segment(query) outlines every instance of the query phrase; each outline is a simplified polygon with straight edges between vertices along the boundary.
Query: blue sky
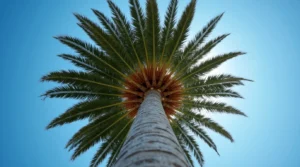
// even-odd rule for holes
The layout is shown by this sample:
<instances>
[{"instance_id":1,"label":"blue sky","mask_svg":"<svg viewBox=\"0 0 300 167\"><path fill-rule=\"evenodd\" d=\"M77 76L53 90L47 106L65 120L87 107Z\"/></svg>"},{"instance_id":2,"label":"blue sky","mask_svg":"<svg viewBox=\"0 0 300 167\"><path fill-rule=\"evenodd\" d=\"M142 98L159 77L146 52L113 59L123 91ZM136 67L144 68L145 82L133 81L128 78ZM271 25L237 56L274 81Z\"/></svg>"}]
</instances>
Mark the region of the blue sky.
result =
<instances>
[{"instance_id":1,"label":"blue sky","mask_svg":"<svg viewBox=\"0 0 300 167\"><path fill-rule=\"evenodd\" d=\"M218 166L227 167L264 167L268 166L277 167L300 167L299 151L300 132L299 91L299 66L300 10L300 0L266 0L262 1L244 0L198 0L196 16L192 24L190 35L194 35L200 29L212 18L218 14L225 11L225 15L211 37L226 33L231 33L230 37L217 47L213 54L239 50L246 51L247 55L239 57L223 65L215 73L229 73L255 80L255 82L246 84L246 86L237 88L246 99L228 99L227 102L247 113L248 118L229 115L216 114L211 116L231 132L235 140L234 144L209 131L217 145L221 156L216 155L209 147L200 142L200 146L205 156L206 167L214 167ZM71 153L64 149L65 144L74 132L86 122L81 122L46 131L45 127L49 121L76 102L71 100L49 99L42 101L39 96L46 90L54 86L54 83L40 83L39 80L41 76L53 70L75 68L70 64L55 56L61 53L73 53L70 49L56 41L53 36L66 34L79 37L85 40L90 41L76 24L77 22L72 13L76 12L87 16L96 21L96 17L92 15L90 8L94 8L111 15L105 0L64 0L39 1L35 0L20 1L14 0L0 0L0 6L0 37L1 50L0 61L1 65L0 76L0 166L11 167L51 167L55 166L72 167L82 167L88 165L96 148L92 149L73 162L70 159ZM128 1L114 0L124 12L129 14ZM168 1L159 1L159 8L162 16L164 15ZM178 12L181 13L188 0L180 0ZM145 0L140 0L143 5Z\"/></svg>"}]
</instances>

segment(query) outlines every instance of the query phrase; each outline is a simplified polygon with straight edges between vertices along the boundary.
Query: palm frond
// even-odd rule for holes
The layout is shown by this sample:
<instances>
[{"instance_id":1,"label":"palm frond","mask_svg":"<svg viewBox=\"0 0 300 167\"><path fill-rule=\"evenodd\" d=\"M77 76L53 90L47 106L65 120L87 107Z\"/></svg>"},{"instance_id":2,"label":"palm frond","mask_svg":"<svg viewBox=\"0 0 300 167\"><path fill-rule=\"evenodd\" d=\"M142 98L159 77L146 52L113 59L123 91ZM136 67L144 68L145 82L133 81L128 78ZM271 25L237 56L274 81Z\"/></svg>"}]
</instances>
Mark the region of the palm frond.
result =
<instances>
[{"instance_id":1,"label":"palm frond","mask_svg":"<svg viewBox=\"0 0 300 167\"><path fill-rule=\"evenodd\" d=\"M183 139L182 140L182 135L176 122L172 122L171 124L172 130L173 128L174 133L176 136L180 145L183 150L185 154L186 159L187 159L190 166L193 167L194 167L193 159L192 161L191 155L189 151L186 146L186 145Z\"/></svg>"},{"instance_id":2,"label":"palm frond","mask_svg":"<svg viewBox=\"0 0 300 167\"><path fill-rule=\"evenodd\" d=\"M152 78L156 78L155 74L157 73L155 72L157 68L156 63L158 59L159 55L159 50L160 30L160 24L158 8L156 0L147 0L146 5L146 15L147 13L146 22L146 31L147 39L149 40L147 44L148 44L148 51L147 51L149 54L149 61L152 61L151 65L153 69L152 76ZM152 81L152 85L156 86L156 79L153 79Z\"/></svg>"},{"instance_id":3,"label":"palm frond","mask_svg":"<svg viewBox=\"0 0 300 167\"><path fill-rule=\"evenodd\" d=\"M109 152L114 150L115 148L116 142L115 142L122 133L124 133L126 134L129 129L128 127L132 122L133 120L125 122L124 123L121 127L124 127L119 131L115 131L110 135L108 139L106 139L104 143L102 143L99 149L96 154L95 154L93 159L90 165L90 167L95 167L99 165L105 158Z\"/></svg>"},{"instance_id":4,"label":"palm frond","mask_svg":"<svg viewBox=\"0 0 300 167\"><path fill-rule=\"evenodd\" d=\"M98 115L105 112L107 110L105 109L110 109L114 107L119 107L122 103L119 98L115 100L111 99L108 100L106 99L98 100L100 99L96 99L94 100L89 100L81 102L77 104L69 109L64 113L58 117L53 120L47 127L47 129L48 129L61 125L83 119L87 118L93 115Z\"/></svg>"},{"instance_id":5,"label":"palm frond","mask_svg":"<svg viewBox=\"0 0 300 167\"><path fill-rule=\"evenodd\" d=\"M130 59L125 60L123 56L122 57L123 53L119 52L123 50L119 44L113 39L100 27L98 25L87 18L78 14L75 14L76 17L80 22L79 26L94 40L97 45L107 53L111 56L110 57L116 61L119 61L119 66L124 67L121 69L131 70L129 71L134 72L134 70L132 67L133 64L129 64Z\"/></svg>"},{"instance_id":6,"label":"palm frond","mask_svg":"<svg viewBox=\"0 0 300 167\"><path fill-rule=\"evenodd\" d=\"M187 126L191 131L199 137L210 147L215 150L218 155L219 155L218 150L217 152L217 147L216 145L211 138L207 135L205 131L196 125L192 122L189 122L184 119L185 118L179 117L177 117L181 120L177 121L182 124ZM181 123L182 122L184 123Z\"/></svg>"},{"instance_id":7,"label":"palm frond","mask_svg":"<svg viewBox=\"0 0 300 167\"><path fill-rule=\"evenodd\" d=\"M174 120L176 123L181 134L182 138L184 142L191 152L193 152L195 157L200 165L201 166L203 166L204 162L203 156L200 150L198 145L193 137L188 134L187 135L187 130L178 122L175 121L177 120Z\"/></svg>"},{"instance_id":8,"label":"palm frond","mask_svg":"<svg viewBox=\"0 0 300 167\"><path fill-rule=\"evenodd\" d=\"M160 64L162 64L165 56L165 50L169 49L171 47L170 45L170 41L172 37L175 27L175 22L177 10L178 2L178 0L171 0L171 1L168 7L166 15L165 14L164 27L163 26L162 31L161 35L162 37L161 39L160 46L161 54L159 60L160 58Z\"/></svg>"},{"instance_id":9,"label":"palm frond","mask_svg":"<svg viewBox=\"0 0 300 167\"><path fill-rule=\"evenodd\" d=\"M46 97L55 98L63 98L82 99L97 99L95 98L102 99L110 99L118 97L120 98L123 95L119 92L114 92L110 90L104 89L97 91L99 90L95 90L85 87L80 86L64 85L66 86L62 86L51 89L47 91L42 96Z\"/></svg>"},{"instance_id":10,"label":"palm frond","mask_svg":"<svg viewBox=\"0 0 300 167\"><path fill-rule=\"evenodd\" d=\"M135 57L131 57L132 60L136 59L138 63L140 68L141 68L142 64L142 60L141 60L143 57L139 55L138 54L134 45L134 34L129 22L126 18L125 16L117 6L117 5L110 0L107 1L111 10L113 14L113 20L116 25L117 28L120 33L122 41L123 39L125 44L128 52L132 54L130 55L135 55Z\"/></svg>"},{"instance_id":11,"label":"palm frond","mask_svg":"<svg viewBox=\"0 0 300 167\"><path fill-rule=\"evenodd\" d=\"M184 50L184 55L186 55L190 54L198 48L200 44L202 44L215 27L219 20L222 18L223 14L224 13L222 13L210 21L200 32L195 35L194 39L190 41L187 45Z\"/></svg>"},{"instance_id":12,"label":"palm frond","mask_svg":"<svg viewBox=\"0 0 300 167\"><path fill-rule=\"evenodd\" d=\"M159 19L158 8L156 0L147 0L146 5L146 29L146 33L148 41L148 47L149 61L152 61L151 65L155 65L157 60L158 60L159 43L160 27L160 23Z\"/></svg>"},{"instance_id":13,"label":"palm frond","mask_svg":"<svg viewBox=\"0 0 300 167\"><path fill-rule=\"evenodd\" d=\"M209 89L200 89L202 90L196 89L189 91L189 93L185 93L183 94L198 98L208 98L215 97L213 98L222 97L226 97L239 98L243 98L238 92L228 89L224 89L217 86L211 86L211 88Z\"/></svg>"},{"instance_id":14,"label":"palm frond","mask_svg":"<svg viewBox=\"0 0 300 167\"><path fill-rule=\"evenodd\" d=\"M87 125L83 127L77 132L76 132L68 142L66 145L66 148L70 148L68 149L71 150L77 146L81 141L82 139L96 130L100 130L106 127L103 125L109 125L110 123L115 121L120 118L120 116L124 115L125 112L120 110L119 108L112 108L106 112L99 115ZM99 127L100 126L102 127Z\"/></svg>"},{"instance_id":15,"label":"palm frond","mask_svg":"<svg viewBox=\"0 0 300 167\"><path fill-rule=\"evenodd\" d=\"M103 86L104 87L109 87L118 90L125 90L121 87L122 86L115 83L112 83L108 80L93 73L78 72L73 70L67 70L69 71L61 70L63 71L52 72L42 77L41 81L49 81L56 82L64 84L70 84L76 86L88 86L93 87L93 85Z\"/></svg>"},{"instance_id":16,"label":"palm frond","mask_svg":"<svg viewBox=\"0 0 300 167\"><path fill-rule=\"evenodd\" d=\"M169 57L167 62L168 64L171 63L172 58L178 49L180 49L182 46L187 37L189 29L189 27L193 18L195 11L196 4L196 0L192 0L185 9L178 23L174 32L173 38L170 46L172 46L167 50L166 54Z\"/></svg>"},{"instance_id":17,"label":"palm frond","mask_svg":"<svg viewBox=\"0 0 300 167\"><path fill-rule=\"evenodd\" d=\"M109 88L138 95L139 97L141 93L136 92L126 89L122 86L115 83L112 83L108 80L104 78L99 77L99 76L92 73L89 73L79 72L68 70L70 71L65 71L53 72L43 77L41 81L51 81L65 84L69 84L75 86L85 86L93 88L94 87L99 86L102 88Z\"/></svg>"},{"instance_id":18,"label":"palm frond","mask_svg":"<svg viewBox=\"0 0 300 167\"><path fill-rule=\"evenodd\" d=\"M186 146L183 141L182 139L178 139L180 143L181 147L183 150L186 156L186 158L187 158L189 163L191 167L194 167L194 165L193 161L191 157L191 155L187 148L186 147Z\"/></svg>"},{"instance_id":19,"label":"palm frond","mask_svg":"<svg viewBox=\"0 0 300 167\"><path fill-rule=\"evenodd\" d=\"M146 20L145 15L142 9L138 0L130 0L129 2L131 6L130 7L131 14L132 18L132 23L134 27L134 35L136 39L134 40L136 41L135 43L137 47L136 48L140 56L141 55L145 55L145 60L147 65L149 62L147 46L146 35L145 28L146 30Z\"/></svg>"},{"instance_id":20,"label":"palm frond","mask_svg":"<svg viewBox=\"0 0 300 167\"><path fill-rule=\"evenodd\" d=\"M134 57L131 58L132 60L137 60L137 63L136 63L140 69L144 69L143 68L143 61L144 57L143 56L138 54L135 46L134 45L134 34L130 25L125 16L117 6L110 0L108 0L109 6L112 11L113 15L114 15L113 19L121 35L122 40L126 41L125 44L127 44L126 48L131 49L127 51L131 53L130 55L135 55L135 59L134 58ZM144 71L142 70L144 79L146 80L147 86L149 86L149 82ZM145 89L144 87L141 89Z\"/></svg>"},{"instance_id":21,"label":"palm frond","mask_svg":"<svg viewBox=\"0 0 300 167\"><path fill-rule=\"evenodd\" d=\"M183 103L190 103L194 109L197 109L199 111L205 110L211 112L217 112L224 113L235 114L239 115L246 116L246 114L235 108L231 106L226 105L225 103L217 102L213 102L206 100L200 100L202 101L185 102Z\"/></svg>"},{"instance_id":22,"label":"palm frond","mask_svg":"<svg viewBox=\"0 0 300 167\"><path fill-rule=\"evenodd\" d=\"M121 41L120 33L117 29L115 24L106 16L101 12L95 9L92 9L94 13L98 18L107 31L108 34L113 37L116 42L117 40L119 45L124 46L122 39Z\"/></svg>"},{"instance_id":23,"label":"palm frond","mask_svg":"<svg viewBox=\"0 0 300 167\"><path fill-rule=\"evenodd\" d=\"M85 57L89 59L100 66L101 67L105 67L111 69L111 72L114 72L120 76L125 77L127 76L123 73L127 71L125 70L124 69L122 74L121 70L122 72L121 66L117 66L116 62L110 58L111 57L105 55L105 53L101 51L97 48L93 46L92 45L82 41L79 39L67 36L61 36L57 37L54 37L57 39L64 44L65 44L73 49L79 53L80 55Z\"/></svg>"},{"instance_id":24,"label":"palm frond","mask_svg":"<svg viewBox=\"0 0 300 167\"><path fill-rule=\"evenodd\" d=\"M230 75L222 74L220 75L215 75L209 76L205 79L200 79L194 82L193 82L189 85L186 84L186 87L185 92L188 92L189 90L198 89L206 89L211 87L220 86L220 88L230 88L234 86L240 85L244 85L242 81L252 81L244 78L238 77L237 77Z\"/></svg>"},{"instance_id":25,"label":"palm frond","mask_svg":"<svg viewBox=\"0 0 300 167\"><path fill-rule=\"evenodd\" d=\"M94 72L99 74L103 77L105 77L111 79L112 82L117 82L122 83L123 81L117 78L118 76L110 70L102 67L97 67L99 66L92 61L86 58L81 57L77 56L75 56L68 54L62 54L58 56L64 59L70 61L77 66L82 68L86 70L88 71L86 72Z\"/></svg>"},{"instance_id":26,"label":"palm frond","mask_svg":"<svg viewBox=\"0 0 300 167\"><path fill-rule=\"evenodd\" d=\"M182 81L186 80L187 79L192 76L197 75L203 75L218 67L219 65L228 60L237 56L245 54L244 52L229 52L231 53L224 54L210 59L206 61L195 67L186 73L179 79Z\"/></svg>"},{"instance_id":27,"label":"palm frond","mask_svg":"<svg viewBox=\"0 0 300 167\"><path fill-rule=\"evenodd\" d=\"M195 114L194 112L190 111L183 110L182 112L186 115L182 116L188 121L190 122L193 121L199 125L201 125L214 131L219 134L228 139L232 142L234 141L232 137L229 132L228 132L221 126L220 125L209 118L207 118L200 114Z\"/></svg>"},{"instance_id":28,"label":"palm frond","mask_svg":"<svg viewBox=\"0 0 300 167\"><path fill-rule=\"evenodd\" d=\"M128 112L113 122L106 126L102 129L98 128L96 131L92 132L92 134L87 137L83 138L79 144L77 146L72 156L72 158L73 160L86 151L91 147L100 141L104 139L103 136L107 136L112 131L119 131L117 127L122 127L122 121L125 119L129 112ZM128 121L129 120L125 121L128 122Z\"/></svg>"},{"instance_id":29,"label":"palm frond","mask_svg":"<svg viewBox=\"0 0 300 167\"><path fill-rule=\"evenodd\" d=\"M208 76L208 77L204 79L196 78L192 78L189 80L193 79L193 81L189 83L190 82L185 83L185 87L184 92L185 95L190 95L197 94L205 96L205 93L222 93L220 92L227 93L232 93L236 96L233 97L241 97L240 95L230 90L229 92L225 90L233 87L234 86L239 85L243 85L243 81L252 81L247 79L239 77L235 77L230 75L221 74L223 75ZM179 92L182 90L174 90L176 91L169 92L165 92L164 94L171 95Z\"/></svg>"},{"instance_id":30,"label":"palm frond","mask_svg":"<svg viewBox=\"0 0 300 167\"><path fill-rule=\"evenodd\" d=\"M186 56L182 54L177 61L178 62L174 62L176 65L177 66L173 69L176 70L178 74L176 75L180 75L181 73L182 72L191 67L197 63L198 63L198 60L200 60L203 58L215 47L224 39L228 36L229 36L229 34L226 34L219 36L211 40L197 50L191 52Z\"/></svg>"},{"instance_id":31,"label":"palm frond","mask_svg":"<svg viewBox=\"0 0 300 167\"><path fill-rule=\"evenodd\" d=\"M190 41L187 45L184 50L184 52L182 56L183 57L182 61L179 62L174 69L180 65L181 63L182 62L189 59L192 54L193 56L193 54L196 50L205 40L213 30L220 19L222 18L223 14L223 13L220 15L219 15L213 19L198 33L196 35L193 40Z\"/></svg>"},{"instance_id":32,"label":"palm frond","mask_svg":"<svg viewBox=\"0 0 300 167\"><path fill-rule=\"evenodd\" d=\"M120 141L115 143L116 145L115 149L113 150L107 164L107 167L110 167L115 163L117 155L118 155L120 151L122 146L123 146L123 144L125 141L129 131L129 127L126 134L124 134L121 138L120 136Z\"/></svg>"}]
</instances>

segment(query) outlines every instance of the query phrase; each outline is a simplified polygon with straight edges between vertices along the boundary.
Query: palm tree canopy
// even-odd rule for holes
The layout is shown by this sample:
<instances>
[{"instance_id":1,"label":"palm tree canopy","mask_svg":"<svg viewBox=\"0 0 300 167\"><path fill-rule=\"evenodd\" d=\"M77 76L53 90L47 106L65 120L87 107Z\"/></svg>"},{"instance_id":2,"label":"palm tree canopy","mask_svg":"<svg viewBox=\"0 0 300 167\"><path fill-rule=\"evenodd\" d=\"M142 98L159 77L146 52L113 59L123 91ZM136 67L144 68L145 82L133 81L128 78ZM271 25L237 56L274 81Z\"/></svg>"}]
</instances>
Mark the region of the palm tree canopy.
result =
<instances>
[{"instance_id":1,"label":"palm tree canopy","mask_svg":"<svg viewBox=\"0 0 300 167\"><path fill-rule=\"evenodd\" d=\"M78 24L96 44L87 43L75 37L65 36L54 37L77 52L73 54L62 54L58 56L69 61L82 69L81 71L65 70L52 72L42 77L41 81L49 81L61 83L61 85L45 92L44 97L55 98L65 98L80 99L81 101L56 118L48 125L47 129L84 119L89 119L88 124L80 129L69 141L66 147L74 151L72 159L76 158L100 141L101 145L91 162L91 166L96 166L109 156L108 166L112 165L125 139L127 134L147 91L153 89L161 93L163 106L175 133L187 156L191 160L192 154L202 167L204 161L203 156L196 141L198 137L218 153L217 146L205 131L206 127L234 142L232 136L222 126L203 115L203 111L236 114L246 116L244 113L235 108L224 103L212 101L210 97L227 97L242 98L239 94L231 89L234 86L243 85L243 81L250 81L250 80L226 74L206 76L208 73L229 59L245 54L244 52L230 52L207 59L208 53L230 34L224 34L207 41L208 37L222 17L223 13L212 19L202 30L198 32L192 40L187 41L189 29L195 12L196 0L191 0L181 16L177 16L177 10L178 0L171 0L164 18L163 25L160 25L160 18L156 0L147 0L144 12L138 0L129 0L131 16L131 20L127 19L118 6L113 1L107 0L113 15L111 19L100 11L92 9L102 26L95 22L79 14L74 14L79 22Z\"/></svg>"}]
</instances>

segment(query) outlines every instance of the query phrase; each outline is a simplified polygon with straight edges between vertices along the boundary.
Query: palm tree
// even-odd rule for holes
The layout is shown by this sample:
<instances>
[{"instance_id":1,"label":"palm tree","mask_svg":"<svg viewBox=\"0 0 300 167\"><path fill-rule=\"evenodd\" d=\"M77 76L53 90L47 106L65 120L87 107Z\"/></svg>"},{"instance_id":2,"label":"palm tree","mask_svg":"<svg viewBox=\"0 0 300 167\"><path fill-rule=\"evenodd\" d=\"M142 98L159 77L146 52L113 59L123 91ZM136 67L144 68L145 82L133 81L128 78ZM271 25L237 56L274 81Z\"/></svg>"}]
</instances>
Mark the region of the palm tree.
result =
<instances>
[{"instance_id":1,"label":"palm tree","mask_svg":"<svg viewBox=\"0 0 300 167\"><path fill-rule=\"evenodd\" d=\"M92 9L100 21L102 26L79 14L74 14L79 21L79 25L96 44L89 44L77 38L68 36L60 36L56 37L59 41L75 50L77 54L61 54L60 57L71 62L82 69L81 71L65 70L50 73L44 76L41 80L61 83L62 85L48 91L42 96L53 98L65 98L80 99L80 102L71 107L64 113L56 118L48 125L47 129L84 119L89 119L88 124L80 129L69 141L66 147L74 151L72 158L73 160L96 144L101 143L99 148L91 162L90 166L98 166L105 158L109 158L107 166L195 166L191 158L192 154L201 166L204 162L202 154L196 141L197 137L201 139L218 153L216 145L206 132L205 128L211 129L233 142L232 136L220 125L204 115L202 111L236 114L245 116L245 114L237 109L224 103L211 101L211 97L229 97L240 98L241 96L230 88L237 85L243 85L243 81L250 81L243 78L225 74L219 75L206 75L211 71L227 60L245 54L241 52L231 52L203 60L214 47L230 34L224 34L205 42L208 36L222 17L223 13L213 18L191 41L186 42L189 28L195 12L196 0L191 0L176 24L178 0L171 0L165 16L164 24L160 27L160 19L156 0L147 0L145 13L141 7L138 0L129 0L132 22L128 21L123 13L112 1L107 0L113 15L112 20L96 9Z\"/></svg>"}]
</instances>

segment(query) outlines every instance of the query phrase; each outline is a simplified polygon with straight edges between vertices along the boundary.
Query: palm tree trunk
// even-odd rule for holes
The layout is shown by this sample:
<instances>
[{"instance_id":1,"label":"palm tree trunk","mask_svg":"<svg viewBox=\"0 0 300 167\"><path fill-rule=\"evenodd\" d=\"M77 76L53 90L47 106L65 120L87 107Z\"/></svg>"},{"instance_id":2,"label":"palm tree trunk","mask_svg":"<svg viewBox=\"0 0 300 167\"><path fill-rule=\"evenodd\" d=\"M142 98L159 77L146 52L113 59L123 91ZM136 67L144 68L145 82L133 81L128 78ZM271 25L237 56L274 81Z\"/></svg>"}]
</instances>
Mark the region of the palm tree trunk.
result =
<instances>
[{"instance_id":1,"label":"palm tree trunk","mask_svg":"<svg viewBox=\"0 0 300 167\"><path fill-rule=\"evenodd\" d=\"M115 164L114 167L147 167L151 166L160 167L185 167L189 166L188 162L182 149L172 129L164 111L161 101L160 93L154 90L150 90L147 94L145 98L138 111L138 113L130 130L126 140L123 145L121 149Z\"/></svg>"}]
</instances>

